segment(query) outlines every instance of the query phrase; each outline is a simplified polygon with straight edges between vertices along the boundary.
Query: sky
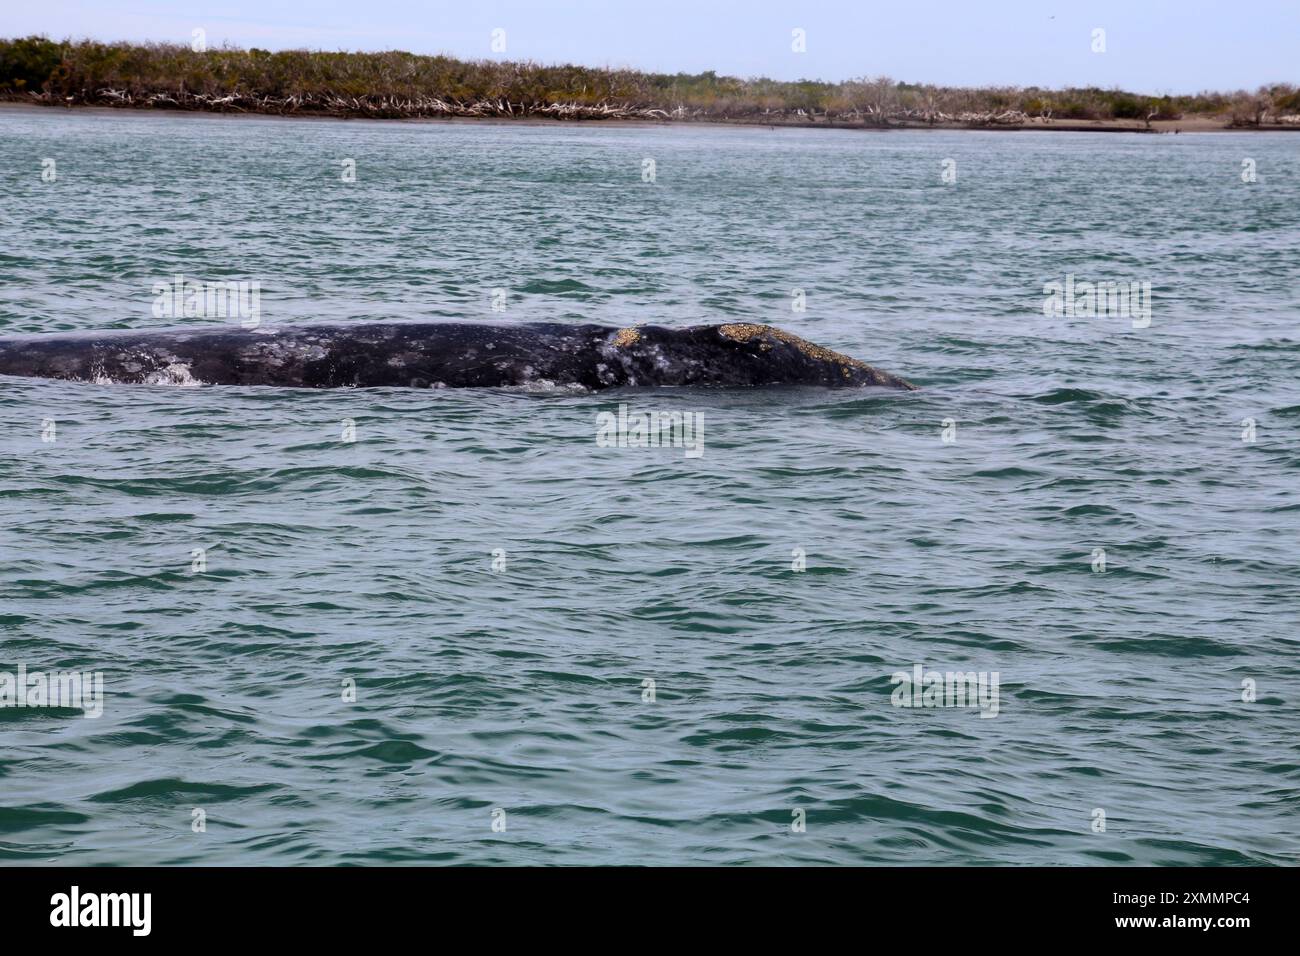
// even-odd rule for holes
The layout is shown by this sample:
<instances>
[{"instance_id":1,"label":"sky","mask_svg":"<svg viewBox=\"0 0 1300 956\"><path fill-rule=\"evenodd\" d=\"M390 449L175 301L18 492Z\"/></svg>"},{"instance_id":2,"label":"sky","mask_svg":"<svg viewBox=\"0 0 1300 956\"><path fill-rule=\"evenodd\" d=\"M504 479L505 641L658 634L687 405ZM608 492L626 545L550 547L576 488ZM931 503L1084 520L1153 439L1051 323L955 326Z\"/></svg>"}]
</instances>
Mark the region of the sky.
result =
<instances>
[{"instance_id":1,"label":"sky","mask_svg":"<svg viewBox=\"0 0 1300 956\"><path fill-rule=\"evenodd\" d=\"M863 76L948 85L1097 86L1160 94L1250 88L1273 82L1300 82L1300 0L799 0L244 0L43 0L33 3L5 0L0 15L0 36L42 34L58 39L190 41L195 28L204 30L207 43L282 49L368 50L397 49L470 58L522 59L667 72L712 70L727 75L840 80ZM795 29L804 31L804 51L796 52ZM1104 31L1104 51L1097 51L1096 30Z\"/></svg>"}]
</instances>

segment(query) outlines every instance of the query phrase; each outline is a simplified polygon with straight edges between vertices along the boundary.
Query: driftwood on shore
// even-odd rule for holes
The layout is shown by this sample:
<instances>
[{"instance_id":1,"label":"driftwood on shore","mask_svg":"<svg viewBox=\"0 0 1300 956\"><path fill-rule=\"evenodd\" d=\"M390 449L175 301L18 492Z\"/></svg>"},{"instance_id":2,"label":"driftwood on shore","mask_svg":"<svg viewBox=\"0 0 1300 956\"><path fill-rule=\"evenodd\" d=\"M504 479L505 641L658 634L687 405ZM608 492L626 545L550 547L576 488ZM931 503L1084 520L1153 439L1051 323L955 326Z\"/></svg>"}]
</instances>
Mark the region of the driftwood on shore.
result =
<instances>
[{"instance_id":1,"label":"driftwood on shore","mask_svg":"<svg viewBox=\"0 0 1300 956\"><path fill-rule=\"evenodd\" d=\"M28 95L38 102L71 105L92 105L218 112L240 112L285 115L295 114L387 118L448 117L519 117L536 116L563 119L683 119L702 114L701 110L641 108L604 102L594 104L513 102L507 99L484 99L467 102L450 101L434 97L404 97L384 95L350 97L328 94L306 94L280 97L249 92L219 96L181 91L137 95L128 90L105 88L57 99L48 93Z\"/></svg>"},{"instance_id":2,"label":"driftwood on shore","mask_svg":"<svg viewBox=\"0 0 1300 956\"><path fill-rule=\"evenodd\" d=\"M542 103L512 101L508 99L481 99L465 102L423 96L407 97L385 95L353 96L308 93L282 97L246 92L218 96L184 91L135 94L130 90L105 87L59 98L50 93L28 93L33 100L52 105L91 105L214 112L239 112L284 115L292 114L382 118L463 117L538 117L579 120L739 120L781 123L817 123L872 126L917 125L1015 126L1030 122L1030 117L1020 110L944 112L935 110L865 108L839 111L792 109L766 109L759 111L716 111L680 106L670 109L642 107L627 104L558 102Z\"/></svg>"},{"instance_id":3,"label":"driftwood on shore","mask_svg":"<svg viewBox=\"0 0 1300 956\"><path fill-rule=\"evenodd\" d=\"M67 96L30 92L24 97L0 94L0 99L21 100L55 106L100 106L205 112L387 119L448 118L544 118L579 121L607 120L720 122L724 123L888 128L943 127L1016 129L1025 127L1079 129L1084 127L1054 118L1049 109L1034 117L1019 109L947 112L935 109L873 108L838 110L775 109L722 111L680 106L669 109L603 102L594 103L513 101L505 98L458 101L427 96L305 94L279 97L252 92L216 95L183 91L136 94L129 90L106 87ZM1300 113L1271 116L1273 128L1300 128Z\"/></svg>"}]
</instances>

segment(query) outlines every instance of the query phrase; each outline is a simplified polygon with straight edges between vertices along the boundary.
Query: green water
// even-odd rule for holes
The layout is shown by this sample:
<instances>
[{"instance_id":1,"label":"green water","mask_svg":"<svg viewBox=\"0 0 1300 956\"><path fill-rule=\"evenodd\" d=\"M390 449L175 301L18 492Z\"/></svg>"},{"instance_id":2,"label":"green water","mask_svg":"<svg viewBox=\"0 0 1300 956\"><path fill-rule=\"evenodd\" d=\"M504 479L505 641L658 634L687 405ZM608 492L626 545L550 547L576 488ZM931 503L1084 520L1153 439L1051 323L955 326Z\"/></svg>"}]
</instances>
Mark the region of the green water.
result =
<instances>
[{"instance_id":1,"label":"green water","mask_svg":"<svg viewBox=\"0 0 1300 956\"><path fill-rule=\"evenodd\" d=\"M68 709L0 708L0 861L8 863L1283 864L1297 862L1300 465L1300 136L1235 134L1160 136L296 121L11 109L0 113L0 333L176 325L152 314L152 284L175 276L259 281L263 323L431 318L639 323L770 322L916 381L921 392L687 391L588 395L554 391L339 391L115 386L0 378L0 669L102 671L106 698L98 719ZM1150 327L1113 316L1044 317L1044 283L1067 277L1152 283ZM998 710L894 707L892 674L917 666L1000 675ZM596 415L640 409L703 415L705 450L597 447Z\"/></svg>"}]
</instances>

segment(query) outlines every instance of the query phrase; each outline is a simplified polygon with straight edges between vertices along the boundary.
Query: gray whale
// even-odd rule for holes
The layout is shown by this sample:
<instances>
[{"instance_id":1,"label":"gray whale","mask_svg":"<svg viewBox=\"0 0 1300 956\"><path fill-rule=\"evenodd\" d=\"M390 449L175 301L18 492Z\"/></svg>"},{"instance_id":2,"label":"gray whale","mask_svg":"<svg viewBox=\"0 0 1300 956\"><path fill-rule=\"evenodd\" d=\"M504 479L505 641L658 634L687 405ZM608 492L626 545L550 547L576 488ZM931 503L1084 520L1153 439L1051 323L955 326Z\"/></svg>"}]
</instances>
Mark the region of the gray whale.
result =
<instances>
[{"instance_id":1,"label":"gray whale","mask_svg":"<svg viewBox=\"0 0 1300 956\"><path fill-rule=\"evenodd\" d=\"M438 388L574 385L594 390L619 387L811 385L829 387L881 386L914 390L907 381L768 325L741 323L671 328L659 326L613 327L588 324L534 323L500 325L454 322L381 322L340 325L280 326L254 330L209 326L175 330L115 331L0 337L0 374L114 384L211 384L320 388L392 386Z\"/></svg>"}]
</instances>

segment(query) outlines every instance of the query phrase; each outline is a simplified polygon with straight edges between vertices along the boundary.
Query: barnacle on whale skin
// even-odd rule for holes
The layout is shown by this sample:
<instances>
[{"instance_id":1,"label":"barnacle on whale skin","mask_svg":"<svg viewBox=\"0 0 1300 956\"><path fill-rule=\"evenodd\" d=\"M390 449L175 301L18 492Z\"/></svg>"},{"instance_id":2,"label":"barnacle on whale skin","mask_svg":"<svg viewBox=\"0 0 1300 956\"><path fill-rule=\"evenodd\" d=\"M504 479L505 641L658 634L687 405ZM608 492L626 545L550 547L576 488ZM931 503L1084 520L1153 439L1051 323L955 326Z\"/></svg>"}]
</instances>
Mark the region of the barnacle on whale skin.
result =
<instances>
[{"instance_id":1,"label":"barnacle on whale skin","mask_svg":"<svg viewBox=\"0 0 1300 956\"><path fill-rule=\"evenodd\" d=\"M619 329L614 336L611 343L616 347L629 347L641 339L641 332L635 328L629 327Z\"/></svg>"},{"instance_id":2,"label":"barnacle on whale skin","mask_svg":"<svg viewBox=\"0 0 1300 956\"><path fill-rule=\"evenodd\" d=\"M864 369L870 369L869 365L862 361L815 344L793 334L769 325L745 323L719 325L719 332L725 337L738 342L748 342L768 336L793 346L808 357L822 361Z\"/></svg>"}]
</instances>

